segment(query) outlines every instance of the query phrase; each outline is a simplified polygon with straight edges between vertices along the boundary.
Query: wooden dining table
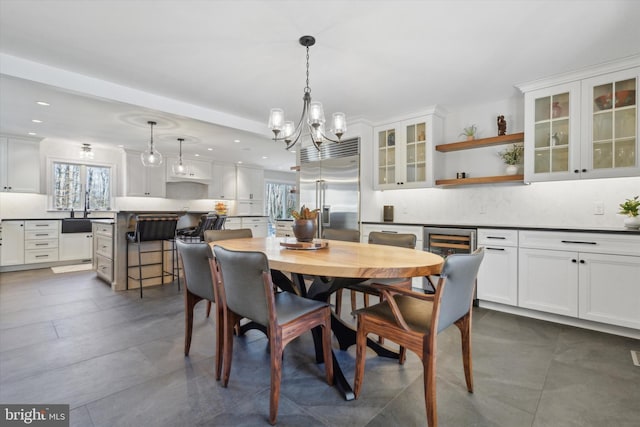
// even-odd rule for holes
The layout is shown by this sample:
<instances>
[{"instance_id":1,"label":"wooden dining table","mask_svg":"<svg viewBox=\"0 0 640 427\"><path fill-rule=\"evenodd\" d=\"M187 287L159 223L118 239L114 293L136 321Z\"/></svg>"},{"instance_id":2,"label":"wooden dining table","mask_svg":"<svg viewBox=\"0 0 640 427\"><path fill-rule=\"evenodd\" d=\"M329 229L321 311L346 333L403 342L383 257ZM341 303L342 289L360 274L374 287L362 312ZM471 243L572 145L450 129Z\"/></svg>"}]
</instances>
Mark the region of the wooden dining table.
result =
<instances>
[{"instance_id":1,"label":"wooden dining table","mask_svg":"<svg viewBox=\"0 0 640 427\"><path fill-rule=\"evenodd\" d=\"M427 276L439 273L444 261L441 256L425 251L392 246L330 240L315 240L316 245L324 247L310 249L294 248L296 242L294 238L265 237L222 240L210 243L230 250L249 251L258 251L264 253L267 257L275 284L283 290L293 292L305 297L327 302L332 293L351 283L356 283L371 278L401 278ZM341 350L345 350L356 342L356 331L333 313L332 318L332 330L337 339ZM345 378L335 356L334 359L334 382L347 401L354 398L351 387ZM398 354L368 338L367 344L380 356L397 358ZM316 352L316 359L319 364L323 361L318 331L313 333ZM304 277L313 277L312 284L307 287ZM291 280L282 273L287 271L291 276Z\"/></svg>"}]
</instances>

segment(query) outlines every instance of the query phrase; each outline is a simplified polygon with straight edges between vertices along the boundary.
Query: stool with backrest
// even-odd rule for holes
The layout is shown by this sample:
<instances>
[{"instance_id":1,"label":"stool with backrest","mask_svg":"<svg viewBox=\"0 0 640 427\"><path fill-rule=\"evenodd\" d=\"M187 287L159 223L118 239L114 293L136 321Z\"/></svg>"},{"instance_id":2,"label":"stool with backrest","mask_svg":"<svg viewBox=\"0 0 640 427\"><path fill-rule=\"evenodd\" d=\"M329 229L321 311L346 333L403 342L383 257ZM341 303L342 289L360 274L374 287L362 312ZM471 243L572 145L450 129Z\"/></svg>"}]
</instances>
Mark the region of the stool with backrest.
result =
<instances>
[{"instance_id":1,"label":"stool with backrest","mask_svg":"<svg viewBox=\"0 0 640 427\"><path fill-rule=\"evenodd\" d=\"M401 346L403 359L405 348L415 352L422 361L424 373L424 385L425 403L428 426L433 427L437 426L436 395L436 371L437 334L455 323L461 334L463 365L468 392L473 392L471 341L471 325L473 297L477 273L484 255L483 247L471 254L454 254L446 258L436 288L435 294L427 294L404 289L395 289L392 293L388 287L375 285L386 298L381 303L356 311L357 319L357 342L354 393L357 399L362 391L366 352L366 337L370 333L385 337Z\"/></svg>"},{"instance_id":2,"label":"stool with backrest","mask_svg":"<svg viewBox=\"0 0 640 427\"><path fill-rule=\"evenodd\" d=\"M161 278L161 284L164 284L164 277L170 274L164 270L164 255L166 251L164 247L165 240L171 244L170 250L173 258L175 251L175 238L178 216L171 214L165 214L163 215L137 215L136 220L135 231L126 233L127 243L126 253L127 263L127 284L126 288L128 289L129 279L139 280L140 297L143 298L143 280ZM129 247L132 243L137 248L138 268L138 277L129 275ZM161 265L161 271L159 276L153 276L143 277L143 267L150 267L156 265ZM143 265L142 260L143 254L153 254L158 252L161 258L160 262L150 262ZM141 250L143 243L156 241L160 243L160 249ZM171 275L173 281L175 278L175 271L172 269ZM172 260L172 266L175 262Z\"/></svg>"},{"instance_id":3,"label":"stool with backrest","mask_svg":"<svg viewBox=\"0 0 640 427\"><path fill-rule=\"evenodd\" d=\"M227 218L227 215L218 215L218 217L215 223L211 229L212 230L220 230L224 229L224 225Z\"/></svg>"},{"instance_id":4,"label":"stool with backrest","mask_svg":"<svg viewBox=\"0 0 640 427\"><path fill-rule=\"evenodd\" d=\"M286 345L294 339L316 327L322 327L322 343L326 380L330 386L333 381L333 362L331 348L331 317L329 304L301 297L289 292L275 293L267 257L263 252L239 251L230 251L221 246L225 242L219 242L213 249L220 274L218 285L218 304L222 304L224 319L224 347L222 384L226 387L229 380L232 362L233 346L233 328L240 318L247 318L267 328L269 340L271 381L269 422L275 425L279 401L283 352Z\"/></svg>"},{"instance_id":5,"label":"stool with backrest","mask_svg":"<svg viewBox=\"0 0 640 427\"><path fill-rule=\"evenodd\" d=\"M185 356L189 356L193 327L193 314L195 305L204 299L210 304L217 301L217 289L214 285L217 276L215 270L217 266L213 260L212 252L210 247L206 242L186 243L178 239L176 243L180 261L184 275L185 311L185 341L184 352ZM221 376L223 347L223 319L221 306L217 303L215 321L215 341L216 353L215 357L216 379L219 380Z\"/></svg>"},{"instance_id":6,"label":"stool with backrest","mask_svg":"<svg viewBox=\"0 0 640 427\"><path fill-rule=\"evenodd\" d=\"M358 242L360 241L360 234L359 230L353 229L338 229L324 228L322 234L323 239L343 241ZM336 297L335 310L337 316L340 317L341 313L342 299L343 289L339 289L339 290L335 292ZM339 281L339 278L335 279Z\"/></svg>"}]
</instances>

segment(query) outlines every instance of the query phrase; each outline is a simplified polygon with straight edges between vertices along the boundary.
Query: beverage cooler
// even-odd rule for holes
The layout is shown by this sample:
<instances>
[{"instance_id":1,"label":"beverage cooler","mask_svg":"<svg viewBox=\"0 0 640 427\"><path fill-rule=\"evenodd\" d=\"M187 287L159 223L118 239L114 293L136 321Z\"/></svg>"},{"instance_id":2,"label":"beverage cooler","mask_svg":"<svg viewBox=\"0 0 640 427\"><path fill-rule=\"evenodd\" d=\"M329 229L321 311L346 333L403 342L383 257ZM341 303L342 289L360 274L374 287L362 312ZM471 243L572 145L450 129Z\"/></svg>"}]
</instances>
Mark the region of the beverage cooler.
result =
<instances>
[{"instance_id":1,"label":"beverage cooler","mask_svg":"<svg viewBox=\"0 0 640 427\"><path fill-rule=\"evenodd\" d=\"M452 254L460 253L467 254L472 253L476 248L476 229L464 228L451 228L425 227L423 238L423 250L442 256L444 258ZM432 276L424 278L423 289L435 291L434 286L439 278Z\"/></svg>"}]
</instances>

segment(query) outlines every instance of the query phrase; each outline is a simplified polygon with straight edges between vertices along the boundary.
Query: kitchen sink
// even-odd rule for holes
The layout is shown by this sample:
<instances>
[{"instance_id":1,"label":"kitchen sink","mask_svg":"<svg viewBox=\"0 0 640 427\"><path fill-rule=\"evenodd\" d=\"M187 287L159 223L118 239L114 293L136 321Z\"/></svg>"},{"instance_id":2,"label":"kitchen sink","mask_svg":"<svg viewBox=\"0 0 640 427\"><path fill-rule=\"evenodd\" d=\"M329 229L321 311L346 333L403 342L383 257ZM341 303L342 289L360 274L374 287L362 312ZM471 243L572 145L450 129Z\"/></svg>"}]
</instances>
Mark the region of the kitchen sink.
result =
<instances>
[{"instance_id":1,"label":"kitchen sink","mask_svg":"<svg viewBox=\"0 0 640 427\"><path fill-rule=\"evenodd\" d=\"M92 225L90 219L82 218L62 218L62 224L61 233L87 233L92 231Z\"/></svg>"}]
</instances>

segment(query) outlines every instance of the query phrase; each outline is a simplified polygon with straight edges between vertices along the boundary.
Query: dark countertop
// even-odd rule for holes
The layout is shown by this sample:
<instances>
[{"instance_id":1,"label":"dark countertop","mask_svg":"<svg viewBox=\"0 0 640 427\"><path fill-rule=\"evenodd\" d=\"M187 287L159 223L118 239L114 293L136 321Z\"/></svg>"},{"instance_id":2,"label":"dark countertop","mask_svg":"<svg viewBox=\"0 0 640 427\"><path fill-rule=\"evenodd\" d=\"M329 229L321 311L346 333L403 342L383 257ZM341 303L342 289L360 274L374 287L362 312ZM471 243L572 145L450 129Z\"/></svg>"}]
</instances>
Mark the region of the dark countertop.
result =
<instances>
[{"instance_id":1,"label":"dark countertop","mask_svg":"<svg viewBox=\"0 0 640 427\"><path fill-rule=\"evenodd\" d=\"M597 233L620 233L636 235L640 235L640 229L630 229L623 227L600 227L580 228L544 226L524 226L502 225L480 225L458 224L439 224L417 223L409 223L374 221L362 221L361 224L390 225L417 226L426 227L443 228L490 229L505 229L522 230L545 231L568 232Z\"/></svg>"}]
</instances>

